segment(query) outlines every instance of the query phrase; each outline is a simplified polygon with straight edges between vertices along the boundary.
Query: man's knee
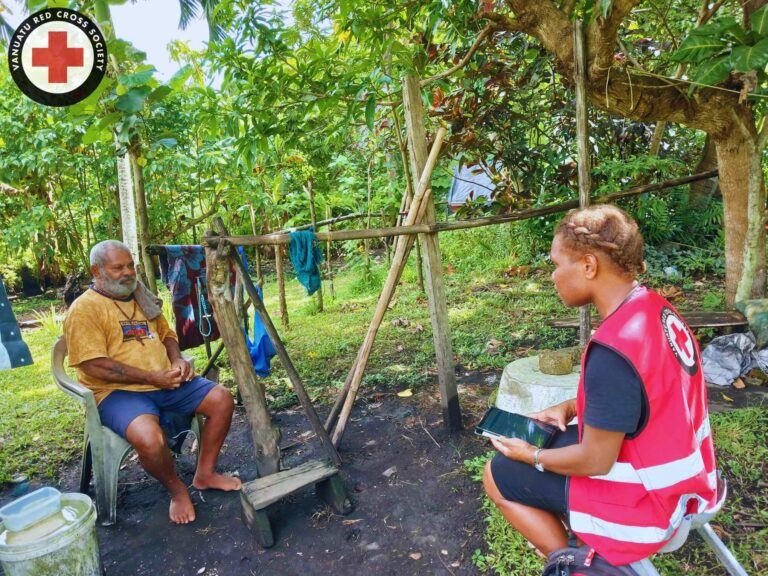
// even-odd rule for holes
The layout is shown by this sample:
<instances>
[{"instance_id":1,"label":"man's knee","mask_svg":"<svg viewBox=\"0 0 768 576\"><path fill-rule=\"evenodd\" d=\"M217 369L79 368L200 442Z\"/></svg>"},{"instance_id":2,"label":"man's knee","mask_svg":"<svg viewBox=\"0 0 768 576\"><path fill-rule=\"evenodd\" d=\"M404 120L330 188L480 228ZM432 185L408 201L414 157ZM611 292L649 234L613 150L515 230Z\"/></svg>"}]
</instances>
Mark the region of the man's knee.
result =
<instances>
[{"instance_id":1,"label":"man's knee","mask_svg":"<svg viewBox=\"0 0 768 576\"><path fill-rule=\"evenodd\" d=\"M223 415L228 416L232 414L234 410L234 400L229 390L219 385L211 389L199 406L197 411L202 413L207 416L216 415Z\"/></svg>"},{"instance_id":2,"label":"man's knee","mask_svg":"<svg viewBox=\"0 0 768 576\"><path fill-rule=\"evenodd\" d=\"M140 455L152 455L168 449L166 438L157 418L151 415L142 415L133 420L126 430L126 438L128 441Z\"/></svg>"}]
</instances>

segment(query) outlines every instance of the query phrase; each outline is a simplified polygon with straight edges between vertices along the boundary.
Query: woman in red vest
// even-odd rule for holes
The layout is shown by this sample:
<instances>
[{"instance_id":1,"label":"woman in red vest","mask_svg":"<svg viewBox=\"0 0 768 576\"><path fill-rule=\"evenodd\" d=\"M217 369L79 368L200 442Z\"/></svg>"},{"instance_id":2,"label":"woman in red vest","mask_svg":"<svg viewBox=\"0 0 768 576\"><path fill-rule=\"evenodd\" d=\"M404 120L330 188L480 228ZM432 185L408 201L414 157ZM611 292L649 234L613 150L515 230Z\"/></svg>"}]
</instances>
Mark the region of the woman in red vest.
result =
<instances>
[{"instance_id":1,"label":"woman in red vest","mask_svg":"<svg viewBox=\"0 0 768 576\"><path fill-rule=\"evenodd\" d=\"M541 450L519 439L505 438L491 440L499 452L484 470L485 491L512 526L545 555L568 545L564 519L572 531L613 565L623 565L643 559L661 549L689 514L703 512L716 503L716 469L699 348L689 329L672 305L658 294L638 284L636 276L644 271L643 240L636 223L626 212L614 206L598 205L569 213L557 227L551 249L552 279L560 298L568 306L594 305L602 320L584 352L577 397L530 416L557 425L561 431L550 448ZM566 425L576 416L578 426Z\"/></svg>"}]
</instances>

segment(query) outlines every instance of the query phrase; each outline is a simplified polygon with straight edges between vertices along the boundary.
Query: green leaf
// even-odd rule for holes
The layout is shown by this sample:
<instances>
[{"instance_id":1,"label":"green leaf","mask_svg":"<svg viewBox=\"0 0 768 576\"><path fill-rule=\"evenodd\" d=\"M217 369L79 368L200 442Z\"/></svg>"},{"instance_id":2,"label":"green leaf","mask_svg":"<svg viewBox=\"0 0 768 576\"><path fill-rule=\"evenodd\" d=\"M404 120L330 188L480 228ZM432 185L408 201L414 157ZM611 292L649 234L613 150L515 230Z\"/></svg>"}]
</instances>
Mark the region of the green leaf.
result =
<instances>
[{"instance_id":1,"label":"green leaf","mask_svg":"<svg viewBox=\"0 0 768 576\"><path fill-rule=\"evenodd\" d=\"M754 33L761 37L765 36L768 32L768 5L762 7L753 14L750 19L751 29Z\"/></svg>"},{"instance_id":2,"label":"green leaf","mask_svg":"<svg viewBox=\"0 0 768 576\"><path fill-rule=\"evenodd\" d=\"M731 70L730 56L724 56L719 58L713 59L700 65L697 69L693 81L706 86L712 86L717 84L726 78L729 74ZM689 93L690 94L697 88L702 87L692 83Z\"/></svg>"},{"instance_id":3,"label":"green leaf","mask_svg":"<svg viewBox=\"0 0 768 576\"><path fill-rule=\"evenodd\" d=\"M101 130L107 128L112 129L122 116L121 112L113 112L108 114L102 118L98 121L98 125Z\"/></svg>"},{"instance_id":4,"label":"green leaf","mask_svg":"<svg viewBox=\"0 0 768 576\"><path fill-rule=\"evenodd\" d=\"M171 78L168 83L168 86L172 89L177 91L183 88L184 85L192 73L193 72L193 68L191 64L187 64L179 69Z\"/></svg>"},{"instance_id":5,"label":"green leaf","mask_svg":"<svg viewBox=\"0 0 768 576\"><path fill-rule=\"evenodd\" d=\"M374 122L376 107L376 99L374 94L369 94L366 104L365 109L365 117L367 126L370 131L373 131L374 127Z\"/></svg>"},{"instance_id":6,"label":"green leaf","mask_svg":"<svg viewBox=\"0 0 768 576\"><path fill-rule=\"evenodd\" d=\"M740 46L734 47L731 53L731 64L733 69L742 72L748 72L752 70L762 70L768 62L768 38L765 38L753 46Z\"/></svg>"},{"instance_id":7,"label":"green leaf","mask_svg":"<svg viewBox=\"0 0 768 576\"><path fill-rule=\"evenodd\" d=\"M672 55L672 60L678 62L700 63L709 58L718 54L727 48L728 46L723 40L718 37L707 35L702 35L692 32Z\"/></svg>"},{"instance_id":8,"label":"green leaf","mask_svg":"<svg viewBox=\"0 0 768 576\"><path fill-rule=\"evenodd\" d=\"M98 122L93 122L89 127L84 134L81 139L81 143L84 145L89 145L94 143L100 140L102 136L102 130L100 127Z\"/></svg>"},{"instance_id":9,"label":"green leaf","mask_svg":"<svg viewBox=\"0 0 768 576\"><path fill-rule=\"evenodd\" d=\"M117 109L127 113L135 113L142 110L146 99L153 90L147 86L142 86L138 88L133 88L124 95L118 98L115 105Z\"/></svg>"},{"instance_id":10,"label":"green leaf","mask_svg":"<svg viewBox=\"0 0 768 576\"><path fill-rule=\"evenodd\" d=\"M119 83L128 88L132 88L146 84L153 76L153 75L156 70L153 66L148 69L128 75L121 75L119 78Z\"/></svg>"},{"instance_id":11,"label":"green leaf","mask_svg":"<svg viewBox=\"0 0 768 576\"><path fill-rule=\"evenodd\" d=\"M170 94L173 90L169 86L165 85L161 85L153 91L147 99L148 103L154 103L159 101L163 99Z\"/></svg>"}]
</instances>

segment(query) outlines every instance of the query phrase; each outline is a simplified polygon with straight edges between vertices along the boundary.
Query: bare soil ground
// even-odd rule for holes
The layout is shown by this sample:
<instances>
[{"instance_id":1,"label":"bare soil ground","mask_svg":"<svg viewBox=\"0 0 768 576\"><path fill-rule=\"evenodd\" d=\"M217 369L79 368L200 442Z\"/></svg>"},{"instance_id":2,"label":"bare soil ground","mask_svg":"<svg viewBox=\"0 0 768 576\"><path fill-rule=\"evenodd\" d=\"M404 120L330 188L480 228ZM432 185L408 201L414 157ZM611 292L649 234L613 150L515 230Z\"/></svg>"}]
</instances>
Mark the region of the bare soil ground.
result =
<instances>
[{"instance_id":1,"label":"bare soil ground","mask_svg":"<svg viewBox=\"0 0 768 576\"><path fill-rule=\"evenodd\" d=\"M430 386L408 398L400 398L393 392L372 392L357 403L341 445L342 475L356 509L347 516L335 515L309 488L277 502L269 511L276 542L271 549L261 549L245 525L238 494L191 490L197 513L196 522L185 526L173 525L168 519L168 496L159 484L145 474L135 460L129 461L120 475L117 524L97 529L101 555L108 576L148 575L291 576L322 574L347 575L466 575L479 573L470 560L474 549L482 547L484 529L478 503L482 486L468 477L462 462L490 448L471 431L483 403L493 388L493 379L473 373L474 383L461 385L466 430L450 434L443 425L436 386ZM282 445L301 443L283 452L284 465L290 467L323 455L318 441L307 439L309 426L300 408L276 413L273 418L283 431ZM256 477L251 438L243 407L238 408L220 460L220 470L238 473L245 482ZM196 457L186 450L176 461L181 477L191 484ZM62 472L61 491L77 490L79 468L73 465ZM9 489L0 493L0 505L13 497Z\"/></svg>"}]
</instances>

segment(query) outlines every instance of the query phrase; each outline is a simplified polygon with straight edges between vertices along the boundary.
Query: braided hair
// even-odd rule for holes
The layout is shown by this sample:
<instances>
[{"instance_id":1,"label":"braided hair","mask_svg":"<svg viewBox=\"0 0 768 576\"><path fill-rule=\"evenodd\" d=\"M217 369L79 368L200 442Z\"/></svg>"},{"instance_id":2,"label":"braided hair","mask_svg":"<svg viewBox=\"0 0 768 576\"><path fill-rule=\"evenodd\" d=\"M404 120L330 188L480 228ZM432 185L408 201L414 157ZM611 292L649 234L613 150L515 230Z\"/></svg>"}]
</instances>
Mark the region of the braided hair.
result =
<instances>
[{"instance_id":1,"label":"braided hair","mask_svg":"<svg viewBox=\"0 0 768 576\"><path fill-rule=\"evenodd\" d=\"M623 209L607 204L600 204L569 212L556 228L555 235L559 234L565 246L572 251L583 254L588 251L599 251L606 255L620 269L630 274L639 274L645 271L643 249L644 243L636 222Z\"/></svg>"}]
</instances>

